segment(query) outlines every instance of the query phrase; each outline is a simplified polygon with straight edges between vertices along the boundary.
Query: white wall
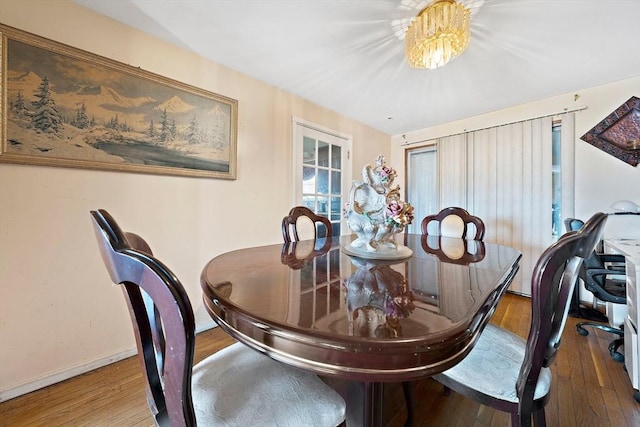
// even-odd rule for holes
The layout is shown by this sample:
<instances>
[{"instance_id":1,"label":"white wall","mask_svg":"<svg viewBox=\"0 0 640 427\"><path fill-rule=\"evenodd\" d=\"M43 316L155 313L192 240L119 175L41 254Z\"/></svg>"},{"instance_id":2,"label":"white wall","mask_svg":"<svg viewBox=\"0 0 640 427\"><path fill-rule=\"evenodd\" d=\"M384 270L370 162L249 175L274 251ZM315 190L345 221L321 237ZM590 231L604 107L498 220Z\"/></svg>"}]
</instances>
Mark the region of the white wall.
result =
<instances>
[{"instance_id":1,"label":"white wall","mask_svg":"<svg viewBox=\"0 0 640 427\"><path fill-rule=\"evenodd\" d=\"M352 136L354 151L352 158L355 171L381 153L389 157L389 136L280 90L148 36L66 0L0 0L0 23L8 25L235 99L239 100L238 153L238 180L232 181L6 164L0 164L0 401L129 354L135 349L130 322L120 288L112 286L98 253L88 210L106 208L125 229L145 236L157 256L166 262L181 279L193 303L200 330L213 324L201 303L199 275L208 259L235 248L281 242L280 221L291 206L291 121L294 116Z\"/></svg>"},{"instance_id":2,"label":"white wall","mask_svg":"<svg viewBox=\"0 0 640 427\"><path fill-rule=\"evenodd\" d=\"M609 206L617 200L626 199L640 204L640 166L633 167L579 139L584 134L632 96L640 97L640 75L637 77L538 101L438 126L398 135L392 137L391 160L394 165L404 164L406 150L423 146L424 142L406 145L418 141L426 141L439 137L498 125L585 107L575 115L575 217L586 219L596 212L610 212ZM640 238L640 216L611 216L608 220L605 232L606 237L631 237ZM404 182L405 176L399 176L399 182ZM531 84L543 84L538 81Z\"/></svg>"}]
</instances>

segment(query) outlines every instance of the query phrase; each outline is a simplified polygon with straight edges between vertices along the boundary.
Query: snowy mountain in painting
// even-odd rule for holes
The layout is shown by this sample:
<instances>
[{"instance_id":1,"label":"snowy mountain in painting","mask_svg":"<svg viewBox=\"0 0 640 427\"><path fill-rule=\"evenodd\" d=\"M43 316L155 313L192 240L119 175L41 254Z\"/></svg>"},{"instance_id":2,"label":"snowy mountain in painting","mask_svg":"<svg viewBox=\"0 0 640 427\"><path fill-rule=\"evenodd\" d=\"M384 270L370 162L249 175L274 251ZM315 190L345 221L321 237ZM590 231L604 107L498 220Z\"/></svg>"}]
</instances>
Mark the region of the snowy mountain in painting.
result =
<instances>
[{"instance_id":1,"label":"snowy mountain in painting","mask_svg":"<svg viewBox=\"0 0 640 427\"><path fill-rule=\"evenodd\" d=\"M165 111L168 113L185 113L191 111L195 109L195 107L184 102L181 98L177 96L173 96L173 97L155 107L156 110Z\"/></svg>"}]
</instances>

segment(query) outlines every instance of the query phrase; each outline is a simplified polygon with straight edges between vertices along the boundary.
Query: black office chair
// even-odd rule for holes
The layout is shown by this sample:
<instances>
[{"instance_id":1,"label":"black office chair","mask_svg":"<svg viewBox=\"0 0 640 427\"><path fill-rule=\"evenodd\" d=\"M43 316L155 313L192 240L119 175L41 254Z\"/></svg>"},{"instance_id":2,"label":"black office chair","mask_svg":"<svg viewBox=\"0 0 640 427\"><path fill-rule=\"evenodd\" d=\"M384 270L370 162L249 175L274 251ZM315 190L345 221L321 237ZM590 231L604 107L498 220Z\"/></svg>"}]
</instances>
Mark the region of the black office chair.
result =
<instances>
[{"instance_id":1,"label":"black office chair","mask_svg":"<svg viewBox=\"0 0 640 427\"><path fill-rule=\"evenodd\" d=\"M623 255L615 254L606 254L595 251L586 258L579 272L580 279L584 282L585 288L592 293L598 300L618 304L626 304L626 279L622 277L626 274L624 264L625 260ZM571 316L583 318L592 321L586 322L581 322L576 325L577 332L581 335L585 336L589 334L586 326L597 328L614 334L619 337L610 343L608 349L613 359L619 362L624 362L624 355L617 349L624 344L624 329L611 324L606 316L597 310L580 307L579 292L576 288L573 298ZM580 220L575 218L567 218L564 223L568 231L581 229L584 223ZM606 265L614 262L613 266Z\"/></svg>"}]
</instances>

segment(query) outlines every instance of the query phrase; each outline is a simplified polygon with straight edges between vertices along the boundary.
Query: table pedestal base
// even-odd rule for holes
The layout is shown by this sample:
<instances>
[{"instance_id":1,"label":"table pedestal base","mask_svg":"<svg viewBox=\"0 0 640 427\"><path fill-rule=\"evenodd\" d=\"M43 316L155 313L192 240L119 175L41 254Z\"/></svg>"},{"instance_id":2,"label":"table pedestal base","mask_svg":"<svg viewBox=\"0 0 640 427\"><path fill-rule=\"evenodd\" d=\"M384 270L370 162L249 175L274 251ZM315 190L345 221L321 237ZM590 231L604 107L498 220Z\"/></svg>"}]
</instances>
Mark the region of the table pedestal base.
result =
<instances>
[{"instance_id":1,"label":"table pedestal base","mask_svg":"<svg viewBox=\"0 0 640 427\"><path fill-rule=\"evenodd\" d=\"M344 380L337 378L323 378L324 381L341 395L345 399L347 408L346 421L347 427L384 427L383 401L384 389L384 384L376 382L372 383L366 382Z\"/></svg>"}]
</instances>

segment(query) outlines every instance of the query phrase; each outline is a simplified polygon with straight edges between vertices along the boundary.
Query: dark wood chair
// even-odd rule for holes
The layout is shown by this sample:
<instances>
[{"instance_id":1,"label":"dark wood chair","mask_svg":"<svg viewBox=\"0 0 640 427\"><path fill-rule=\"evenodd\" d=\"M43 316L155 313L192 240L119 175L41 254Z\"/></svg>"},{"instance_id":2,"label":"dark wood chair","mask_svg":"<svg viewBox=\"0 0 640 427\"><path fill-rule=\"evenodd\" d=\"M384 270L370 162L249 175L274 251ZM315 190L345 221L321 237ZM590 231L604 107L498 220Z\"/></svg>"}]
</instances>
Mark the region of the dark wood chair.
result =
<instances>
[{"instance_id":1,"label":"dark wood chair","mask_svg":"<svg viewBox=\"0 0 640 427\"><path fill-rule=\"evenodd\" d=\"M449 237L454 237L467 238L469 223L473 225L475 229L474 240L483 240L485 232L485 226L482 220L478 217L472 215L464 209L459 207L448 207L443 209L438 213L433 215L429 215L424 218L421 223L421 230L423 235L429 235L429 224L433 222L437 222L437 235Z\"/></svg>"},{"instance_id":2,"label":"dark wood chair","mask_svg":"<svg viewBox=\"0 0 640 427\"><path fill-rule=\"evenodd\" d=\"M268 425L292 425L335 426L344 423L346 409L344 400L315 375L278 362L238 342L217 352L194 366L195 326L193 310L185 290L178 279L165 264L155 258L146 242L135 234L123 232L107 211L100 210L90 212L101 254L113 283L121 285L131 316L140 359L147 382L147 400L157 425L174 427L223 425L227 426Z\"/></svg>"},{"instance_id":3,"label":"dark wood chair","mask_svg":"<svg viewBox=\"0 0 640 427\"><path fill-rule=\"evenodd\" d=\"M323 238L327 238L328 239L332 237L332 227L329 219L323 216L315 214L312 210L304 206L295 206L289 211L288 215L283 218L282 223L282 234L285 243L296 242L300 240L298 230L299 226L298 222L300 219L310 221L314 226L314 239Z\"/></svg>"},{"instance_id":4,"label":"dark wood chair","mask_svg":"<svg viewBox=\"0 0 640 427\"><path fill-rule=\"evenodd\" d=\"M533 418L536 426L545 426L545 406L549 398L552 376L550 368L560 344L560 339L565 323L570 300L583 260L591 254L603 236L607 215L602 213L596 213L581 230L567 233L543 252L534 268L532 276L532 323L527 341L512 333L489 323L470 352L459 364L433 377L446 387L492 408L511 413L512 426L530 426Z\"/></svg>"}]
</instances>

